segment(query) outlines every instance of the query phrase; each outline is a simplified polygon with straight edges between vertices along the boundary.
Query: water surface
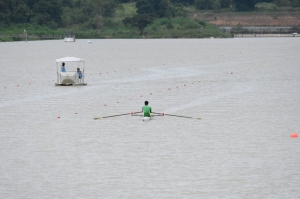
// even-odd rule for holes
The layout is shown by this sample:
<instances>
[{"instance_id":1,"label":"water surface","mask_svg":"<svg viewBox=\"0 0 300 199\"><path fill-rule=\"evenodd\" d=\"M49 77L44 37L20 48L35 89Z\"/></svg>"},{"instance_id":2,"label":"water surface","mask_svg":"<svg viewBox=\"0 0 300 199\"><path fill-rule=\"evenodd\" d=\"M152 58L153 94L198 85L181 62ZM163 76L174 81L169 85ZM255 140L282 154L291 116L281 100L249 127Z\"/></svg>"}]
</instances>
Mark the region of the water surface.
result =
<instances>
[{"instance_id":1,"label":"water surface","mask_svg":"<svg viewBox=\"0 0 300 199\"><path fill-rule=\"evenodd\" d=\"M300 170L300 150L299 139L290 139L290 134L294 132L299 134L300 100L299 38L258 38L238 39L180 39L118 40L89 40L93 43L88 45L87 40L66 43L61 40L55 41L37 41L0 43L0 97L0 198L200 198L266 198L274 199L299 198ZM56 87L56 59L67 56L72 56L85 59L85 80L89 86L79 87ZM145 100L149 101L154 112L182 115L201 119L188 119L168 116L158 117L148 122L143 122L141 117L125 116L94 120L97 117L140 111Z\"/></svg>"}]
</instances>

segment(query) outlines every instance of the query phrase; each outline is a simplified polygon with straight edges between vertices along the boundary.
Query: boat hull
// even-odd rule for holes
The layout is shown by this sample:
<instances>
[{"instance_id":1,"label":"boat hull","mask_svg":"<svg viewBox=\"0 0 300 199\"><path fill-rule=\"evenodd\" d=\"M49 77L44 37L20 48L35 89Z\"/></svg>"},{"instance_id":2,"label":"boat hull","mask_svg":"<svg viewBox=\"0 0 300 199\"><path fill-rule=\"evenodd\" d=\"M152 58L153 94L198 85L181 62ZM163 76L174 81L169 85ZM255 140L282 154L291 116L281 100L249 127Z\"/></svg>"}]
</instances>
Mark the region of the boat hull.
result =
<instances>
[{"instance_id":1,"label":"boat hull","mask_svg":"<svg viewBox=\"0 0 300 199\"><path fill-rule=\"evenodd\" d=\"M87 84L88 83L83 83L69 84L61 84L55 83L55 86L86 86Z\"/></svg>"},{"instance_id":2,"label":"boat hull","mask_svg":"<svg viewBox=\"0 0 300 199\"><path fill-rule=\"evenodd\" d=\"M150 121L151 119L151 117L143 117L143 121Z\"/></svg>"},{"instance_id":3,"label":"boat hull","mask_svg":"<svg viewBox=\"0 0 300 199\"><path fill-rule=\"evenodd\" d=\"M64 38L64 41L67 42L75 42L75 38Z\"/></svg>"}]
</instances>

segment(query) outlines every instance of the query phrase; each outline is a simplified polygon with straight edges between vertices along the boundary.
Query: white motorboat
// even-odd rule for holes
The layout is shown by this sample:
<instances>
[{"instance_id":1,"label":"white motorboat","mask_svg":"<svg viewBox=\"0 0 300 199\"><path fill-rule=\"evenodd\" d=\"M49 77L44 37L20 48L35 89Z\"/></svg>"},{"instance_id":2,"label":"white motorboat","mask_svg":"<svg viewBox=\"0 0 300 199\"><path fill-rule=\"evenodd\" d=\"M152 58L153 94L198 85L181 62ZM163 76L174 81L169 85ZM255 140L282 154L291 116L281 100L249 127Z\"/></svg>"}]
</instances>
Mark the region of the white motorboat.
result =
<instances>
[{"instance_id":1,"label":"white motorboat","mask_svg":"<svg viewBox=\"0 0 300 199\"><path fill-rule=\"evenodd\" d=\"M67 42L75 42L75 33L66 33L64 36L64 41Z\"/></svg>"},{"instance_id":2,"label":"white motorboat","mask_svg":"<svg viewBox=\"0 0 300 199\"><path fill-rule=\"evenodd\" d=\"M57 73L57 81L55 84L55 86L84 86L88 84L84 82L84 76L85 78L84 71L84 66L85 60L80 58L72 57L63 57L65 58L56 59ZM65 64L65 72L62 72L61 67L64 62ZM78 71L77 72L78 67L80 69L82 76L83 77L80 77ZM82 72L81 70L82 67Z\"/></svg>"}]
</instances>

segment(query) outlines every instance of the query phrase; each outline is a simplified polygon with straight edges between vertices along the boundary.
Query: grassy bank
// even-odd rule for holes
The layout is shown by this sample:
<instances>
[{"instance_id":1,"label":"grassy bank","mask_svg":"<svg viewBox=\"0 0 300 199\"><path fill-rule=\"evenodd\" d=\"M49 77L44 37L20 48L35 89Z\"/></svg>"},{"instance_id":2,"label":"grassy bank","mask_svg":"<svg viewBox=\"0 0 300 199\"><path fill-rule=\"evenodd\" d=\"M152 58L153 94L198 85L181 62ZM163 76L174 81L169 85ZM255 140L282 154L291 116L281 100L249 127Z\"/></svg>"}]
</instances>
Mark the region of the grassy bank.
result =
<instances>
[{"instance_id":1,"label":"grassy bank","mask_svg":"<svg viewBox=\"0 0 300 199\"><path fill-rule=\"evenodd\" d=\"M156 19L153 24L146 27L144 31L145 33L144 35L140 35L140 31L138 28L134 28L125 26L119 21L112 19L105 19L103 27L100 29L93 29L85 27L82 24L81 26L62 29L63 28L54 30L44 26L39 26L35 24L22 24L12 25L5 28L1 28L0 35L11 35L18 34L23 35L24 28L27 31L28 35L61 35L63 36L65 32L71 31L75 32L77 39L83 39L87 38L94 39L100 39L109 38L113 39L126 38L199 38L214 37L227 38L232 36L230 34L226 34L217 29L215 26L201 21L194 20L184 17L177 17L169 20L165 18L160 19ZM24 38L12 37L0 37L0 41L15 41L24 40Z\"/></svg>"},{"instance_id":2,"label":"grassy bank","mask_svg":"<svg viewBox=\"0 0 300 199\"><path fill-rule=\"evenodd\" d=\"M165 18L155 18L154 23L144 28L145 35L140 35L140 29L133 27L125 26L121 21L127 17L131 17L136 14L135 4L131 2L131 3L120 4L117 9L114 17L108 18L102 18L99 22L100 25L96 28L91 23L91 21L87 21L81 24L55 29L44 26L41 26L33 23L23 24L12 24L9 26L4 26L0 27L0 37L0 41L15 41L24 40L24 37L4 37L4 35L22 35L26 29L28 35L63 35L67 32L75 32L77 40L86 38L95 39L110 38L114 39L123 38L192 38L219 37L224 38L231 37L231 34L226 34L218 30L215 26L203 21L191 19L187 16L183 16L169 19ZM29 38L29 40L33 40L33 38Z\"/></svg>"}]
</instances>

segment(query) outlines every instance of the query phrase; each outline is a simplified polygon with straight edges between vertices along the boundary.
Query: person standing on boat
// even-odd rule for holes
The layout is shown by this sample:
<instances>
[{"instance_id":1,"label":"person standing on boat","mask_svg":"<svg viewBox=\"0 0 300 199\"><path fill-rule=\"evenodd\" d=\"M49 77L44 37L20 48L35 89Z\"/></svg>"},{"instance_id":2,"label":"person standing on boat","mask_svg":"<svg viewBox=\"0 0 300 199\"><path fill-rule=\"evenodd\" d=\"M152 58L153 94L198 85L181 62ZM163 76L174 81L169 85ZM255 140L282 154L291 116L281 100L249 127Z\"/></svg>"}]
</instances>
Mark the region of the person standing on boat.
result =
<instances>
[{"instance_id":1,"label":"person standing on boat","mask_svg":"<svg viewBox=\"0 0 300 199\"><path fill-rule=\"evenodd\" d=\"M142 107L143 115L145 117L151 117L151 114L152 110L150 106L148 106L149 102L147 101L144 102L145 106Z\"/></svg>"},{"instance_id":2,"label":"person standing on boat","mask_svg":"<svg viewBox=\"0 0 300 199\"><path fill-rule=\"evenodd\" d=\"M81 73L80 68L77 68L77 71L79 79L83 78L82 77L82 71Z\"/></svg>"},{"instance_id":3,"label":"person standing on boat","mask_svg":"<svg viewBox=\"0 0 300 199\"><path fill-rule=\"evenodd\" d=\"M66 72L65 65L65 63L63 61L61 68L61 72Z\"/></svg>"}]
</instances>

